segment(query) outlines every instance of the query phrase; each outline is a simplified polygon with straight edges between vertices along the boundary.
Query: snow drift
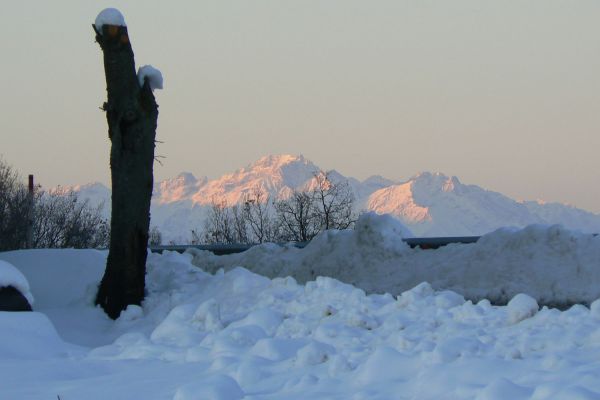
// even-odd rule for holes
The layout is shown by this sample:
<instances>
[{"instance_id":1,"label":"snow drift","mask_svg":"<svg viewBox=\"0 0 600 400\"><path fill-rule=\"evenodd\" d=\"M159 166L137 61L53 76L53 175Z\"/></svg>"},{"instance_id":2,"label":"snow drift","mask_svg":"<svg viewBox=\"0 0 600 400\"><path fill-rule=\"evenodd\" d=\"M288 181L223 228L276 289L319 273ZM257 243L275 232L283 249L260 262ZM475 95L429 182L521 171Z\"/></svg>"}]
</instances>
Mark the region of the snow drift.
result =
<instances>
[{"instance_id":1,"label":"snow drift","mask_svg":"<svg viewBox=\"0 0 600 400\"><path fill-rule=\"evenodd\" d=\"M54 250L0 253L0 259L7 259L30 279L38 313L0 313L0 396L9 399L38 399L58 396L64 399L130 399L169 400L206 399L423 399L505 400L590 399L599 398L600 301L593 302L591 308L577 305L564 312L539 306L531 296L519 293L505 306L492 306L487 299L475 303L452 291L437 291L424 282L394 297L390 295L366 295L362 289L322 276L301 285L292 278L269 279L239 267L210 274L190 264L191 254L149 254L147 268L147 296L142 307L131 306L114 322L93 306L93 287L98 286L107 253L90 250ZM315 249L329 244L337 257L344 253L333 244L355 244L359 251L364 240L380 242L380 260L384 262L410 256L412 251L394 240L404 233L399 225L369 216L357 232L340 232L322 236ZM527 244L541 252L540 240L560 253L578 249L581 237L565 240L570 234L559 229L533 227L529 231L501 232L497 242L504 240L507 249ZM62 282L67 275L71 281L69 289ZM464 286L474 284L466 274ZM582 282L568 281L563 286L578 285Z\"/></svg>"},{"instance_id":2,"label":"snow drift","mask_svg":"<svg viewBox=\"0 0 600 400\"><path fill-rule=\"evenodd\" d=\"M423 282L429 282L436 290L453 290L470 299L477 300L486 298L496 303L505 303L518 293L526 293L542 304L559 304L589 303L600 297L600 237L570 231L558 226L533 225L522 229L501 229L484 236L475 244L453 244L434 250L411 249L400 239L407 236L407 230L397 221L389 217L368 213L360 219L354 231L330 231L320 234L304 249L267 244L254 247L243 253L218 257L206 251L190 250L194 256L193 263L207 271L214 272L221 268L228 270L240 266L270 278L291 276L303 283L314 279L318 276L328 276L354 285L371 293L389 293L397 295Z\"/></svg>"}]
</instances>

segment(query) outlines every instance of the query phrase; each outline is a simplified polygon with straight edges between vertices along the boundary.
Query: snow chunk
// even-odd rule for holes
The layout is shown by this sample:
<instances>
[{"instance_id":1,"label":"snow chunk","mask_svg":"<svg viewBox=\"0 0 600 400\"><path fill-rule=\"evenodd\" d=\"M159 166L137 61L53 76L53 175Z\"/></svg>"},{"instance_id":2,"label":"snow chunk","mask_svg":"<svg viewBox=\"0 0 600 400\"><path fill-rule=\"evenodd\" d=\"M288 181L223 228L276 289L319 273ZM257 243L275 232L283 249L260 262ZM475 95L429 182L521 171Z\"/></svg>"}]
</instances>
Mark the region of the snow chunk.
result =
<instances>
[{"instance_id":1,"label":"snow chunk","mask_svg":"<svg viewBox=\"0 0 600 400\"><path fill-rule=\"evenodd\" d=\"M106 8L99 13L95 20L95 26L97 31L102 35L102 28L104 25L123 26L127 26L123 15L118 9L114 8Z\"/></svg>"},{"instance_id":2,"label":"snow chunk","mask_svg":"<svg viewBox=\"0 0 600 400\"><path fill-rule=\"evenodd\" d=\"M129 304L126 309L121 312L118 318L121 321L132 321L137 320L143 317L144 313L142 307L141 307L137 305Z\"/></svg>"},{"instance_id":3,"label":"snow chunk","mask_svg":"<svg viewBox=\"0 0 600 400\"><path fill-rule=\"evenodd\" d=\"M34 301L33 295L30 291L29 283L23 274L15 267L11 264L5 261L0 260L0 288L3 287L13 286L15 288L26 298L30 305L32 305Z\"/></svg>"},{"instance_id":4,"label":"snow chunk","mask_svg":"<svg viewBox=\"0 0 600 400\"><path fill-rule=\"evenodd\" d=\"M151 90L159 89L163 90L163 77L161 71L155 68L151 65L144 65L138 69L137 75L140 86L143 86L146 78L147 78L150 86Z\"/></svg>"},{"instance_id":5,"label":"snow chunk","mask_svg":"<svg viewBox=\"0 0 600 400\"><path fill-rule=\"evenodd\" d=\"M378 245L382 246L387 250L391 252L402 253L409 247L401 239L413 236L409 229L405 227L402 223L388 214L384 214L380 215L374 212L368 212L361 215L356 223L355 230L358 237L357 240L362 243L369 245Z\"/></svg>"},{"instance_id":6,"label":"snow chunk","mask_svg":"<svg viewBox=\"0 0 600 400\"><path fill-rule=\"evenodd\" d=\"M600 299L596 299L598 300L593 301L590 306L591 315L597 318L600 318Z\"/></svg>"},{"instance_id":7,"label":"snow chunk","mask_svg":"<svg viewBox=\"0 0 600 400\"><path fill-rule=\"evenodd\" d=\"M508 316L509 322L513 324L519 322L536 314L539 308L537 301L531 297L525 294L520 293L516 295L507 305Z\"/></svg>"}]
</instances>

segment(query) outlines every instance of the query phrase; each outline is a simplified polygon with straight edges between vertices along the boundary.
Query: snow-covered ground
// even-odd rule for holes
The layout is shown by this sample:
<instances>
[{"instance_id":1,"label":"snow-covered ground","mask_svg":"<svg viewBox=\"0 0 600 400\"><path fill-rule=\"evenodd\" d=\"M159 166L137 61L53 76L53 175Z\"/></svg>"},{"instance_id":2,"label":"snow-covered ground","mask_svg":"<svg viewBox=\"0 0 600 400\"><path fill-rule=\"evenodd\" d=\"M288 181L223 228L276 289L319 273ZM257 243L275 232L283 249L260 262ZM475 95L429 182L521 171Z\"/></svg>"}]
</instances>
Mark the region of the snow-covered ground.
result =
<instances>
[{"instance_id":1,"label":"snow-covered ground","mask_svg":"<svg viewBox=\"0 0 600 400\"><path fill-rule=\"evenodd\" d=\"M426 282L396 295L384 294L366 295L364 290L329 277L317 277L300 285L292 277L265 278L239 266L209 273L192 264L193 254L149 254L146 299L142 307L131 306L114 322L92 305L95 291L103 272L107 252L91 250L32 250L0 253L0 259L15 266L24 275L35 300L33 313L0 312L0 399L177 399L474 399L483 400L600 399L600 300L590 306L576 305L565 311L539 307L532 295L518 294L505 306L492 306L488 300L466 301L458 292L434 289ZM471 245L448 248L448 266L422 264L407 271L407 280L416 271L434 281L441 269L457 268L464 281L455 290L466 290L482 284L482 293L503 277L496 269L508 264L505 275L518 274L512 281L522 280L523 293L544 275L553 276L564 287L578 293L585 280L600 287L600 280L591 272L598 268L599 239L554 228L535 227L521 231L500 233L487 239L501 247L487 255L491 247ZM363 221L356 233L325 234L313 245L321 250L321 259L340 259L346 251L353 272L362 259L367 270L381 261L381 269L395 267L391 260L415 257L412 253L435 254L440 251L409 250L395 240L403 231L391 222L374 218ZM310 256L300 256L302 251L272 249L271 262L282 256L320 263L314 249L305 249ZM577 258L576 267L555 268L552 260L564 261ZM461 269L460 253L466 265L479 259L479 264ZM586 270L585 279L571 276ZM397 269L407 268L407 263L396 265Z\"/></svg>"}]
</instances>

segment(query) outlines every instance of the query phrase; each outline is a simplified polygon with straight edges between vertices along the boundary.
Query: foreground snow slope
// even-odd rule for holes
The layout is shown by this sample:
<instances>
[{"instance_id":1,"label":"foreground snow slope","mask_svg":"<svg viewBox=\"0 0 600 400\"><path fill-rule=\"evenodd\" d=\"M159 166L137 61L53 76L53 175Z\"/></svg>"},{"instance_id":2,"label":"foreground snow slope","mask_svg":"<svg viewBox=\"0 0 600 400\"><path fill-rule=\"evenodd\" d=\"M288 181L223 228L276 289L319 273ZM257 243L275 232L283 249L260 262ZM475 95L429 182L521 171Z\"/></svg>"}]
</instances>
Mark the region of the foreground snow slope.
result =
<instances>
[{"instance_id":1,"label":"foreground snow slope","mask_svg":"<svg viewBox=\"0 0 600 400\"><path fill-rule=\"evenodd\" d=\"M98 283L107 254L89 250L49 250L0 253L0 257L16 266L30 281L37 313L0 313L0 398L5 399L149 399L382 399L465 399L486 400L600 399L600 301L590 307L575 306L566 311L538 307L534 299L521 293L505 307L495 307L486 299L475 304L452 291L435 291L425 282L399 295L365 295L365 291L324 276L300 286L293 278L265 278L240 267L211 275L190 264L191 254L151 254L148 259L147 298L142 307L130 306L117 321L110 321L92 305L93 285Z\"/></svg>"}]
</instances>

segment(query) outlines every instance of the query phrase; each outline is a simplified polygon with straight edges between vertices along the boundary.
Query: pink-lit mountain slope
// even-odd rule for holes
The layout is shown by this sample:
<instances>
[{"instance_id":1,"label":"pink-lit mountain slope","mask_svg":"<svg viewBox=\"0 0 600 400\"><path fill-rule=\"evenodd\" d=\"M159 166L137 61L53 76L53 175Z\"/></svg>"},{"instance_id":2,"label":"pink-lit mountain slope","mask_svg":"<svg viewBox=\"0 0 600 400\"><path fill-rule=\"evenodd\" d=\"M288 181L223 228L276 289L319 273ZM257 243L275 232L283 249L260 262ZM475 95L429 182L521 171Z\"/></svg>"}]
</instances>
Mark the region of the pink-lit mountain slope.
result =
<instances>
[{"instance_id":1,"label":"pink-lit mountain slope","mask_svg":"<svg viewBox=\"0 0 600 400\"><path fill-rule=\"evenodd\" d=\"M483 189L479 186L462 184L456 177L448 177L439 173L421 173L402 183L375 176L362 181L331 171L332 179L346 179L355 195L357 211L367 210L391 214L403 222L417 236L443 236L480 235L505 226L520 227L531 224L561 224L568 228L589 232L600 232L600 216L574 207L556 203L518 202L499 193ZM213 180L205 178L198 179L188 172L155 184L152 207L152 224L159 227L167 240L184 241L190 239L191 229L200 230L212 201L225 201L230 205L241 202L245 194L259 188L274 198L285 198L294 190L302 190L310 186L315 173L320 168L302 156L282 155L263 156L263 158L235 172ZM94 202L101 198L108 204L109 191L98 184L77 187L83 197L89 197Z\"/></svg>"}]
</instances>

